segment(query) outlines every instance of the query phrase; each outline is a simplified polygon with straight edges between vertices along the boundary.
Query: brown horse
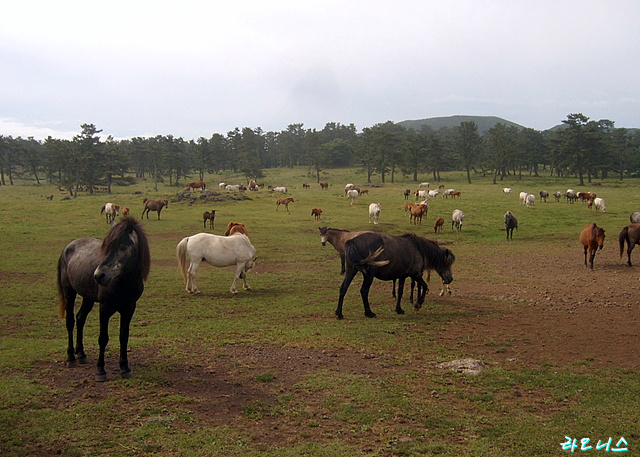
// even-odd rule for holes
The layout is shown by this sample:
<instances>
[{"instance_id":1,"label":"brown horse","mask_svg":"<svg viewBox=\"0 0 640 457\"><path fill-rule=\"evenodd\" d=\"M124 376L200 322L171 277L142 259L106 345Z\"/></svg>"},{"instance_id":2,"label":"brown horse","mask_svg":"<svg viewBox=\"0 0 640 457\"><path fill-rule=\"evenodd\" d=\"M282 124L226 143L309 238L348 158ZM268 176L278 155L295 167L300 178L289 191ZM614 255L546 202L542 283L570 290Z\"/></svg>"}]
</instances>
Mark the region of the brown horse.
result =
<instances>
[{"instance_id":1,"label":"brown horse","mask_svg":"<svg viewBox=\"0 0 640 457\"><path fill-rule=\"evenodd\" d=\"M345 253L344 248L346 241L347 241L363 233L367 233L365 231L353 232L345 230L324 227L320 227L319 229L321 236L321 243L324 247L328 241L335 249L339 253L341 261L341 269L340 274L345 274Z\"/></svg>"},{"instance_id":2,"label":"brown horse","mask_svg":"<svg viewBox=\"0 0 640 457\"><path fill-rule=\"evenodd\" d=\"M192 182L188 183L187 187L192 190L194 191L197 189L201 189L203 192L206 188L206 186L205 182L201 181L195 181L197 182Z\"/></svg>"},{"instance_id":3,"label":"brown horse","mask_svg":"<svg viewBox=\"0 0 640 457\"><path fill-rule=\"evenodd\" d=\"M421 226L421 221L423 216L427 214L428 210L427 204L423 203L417 205L413 205L410 209L410 224L412 220L417 226L419 220Z\"/></svg>"},{"instance_id":4,"label":"brown horse","mask_svg":"<svg viewBox=\"0 0 640 457\"><path fill-rule=\"evenodd\" d=\"M444 222L445 221L443 217L438 217L435 222L434 227L434 232L437 233L439 232L442 233Z\"/></svg>"},{"instance_id":5,"label":"brown horse","mask_svg":"<svg viewBox=\"0 0 640 457\"><path fill-rule=\"evenodd\" d=\"M208 220L209 222L210 227L213 231L214 228L215 210L210 211L212 212L206 211L203 214L203 228L206 228L206 224Z\"/></svg>"},{"instance_id":6,"label":"brown horse","mask_svg":"<svg viewBox=\"0 0 640 457\"><path fill-rule=\"evenodd\" d=\"M316 222L318 222L322 213L322 209L318 208L313 208L311 211L311 215L314 216Z\"/></svg>"},{"instance_id":7,"label":"brown horse","mask_svg":"<svg viewBox=\"0 0 640 457\"><path fill-rule=\"evenodd\" d=\"M228 225L224 235L227 236L237 233L240 233L248 236L248 233L245 227L245 224L241 222L240 223L236 222L230 222Z\"/></svg>"},{"instance_id":8,"label":"brown horse","mask_svg":"<svg viewBox=\"0 0 640 457\"><path fill-rule=\"evenodd\" d=\"M584 248L584 262L587 267L587 250L589 253L589 261L590 267L593 271L594 260L597 250L602 250L605 238L605 232L603 228L598 227L594 222L584 227L579 236L580 241Z\"/></svg>"},{"instance_id":9,"label":"brown horse","mask_svg":"<svg viewBox=\"0 0 640 457\"><path fill-rule=\"evenodd\" d=\"M277 199L276 207L276 211L278 211L278 208L281 204L284 205L287 211L288 212L289 212L288 207L289 203L295 202L293 201L295 200L291 197L286 197L288 198L281 198Z\"/></svg>"},{"instance_id":10,"label":"brown horse","mask_svg":"<svg viewBox=\"0 0 640 457\"><path fill-rule=\"evenodd\" d=\"M325 182L323 182L319 183L319 184L321 188L321 190L327 190L329 186L329 184Z\"/></svg>"},{"instance_id":11,"label":"brown horse","mask_svg":"<svg viewBox=\"0 0 640 457\"><path fill-rule=\"evenodd\" d=\"M640 224L636 223L632 223L622 229L619 235L620 256L621 258L623 254L625 241L627 244L628 266L632 266L631 259L631 254L636 244L640 244Z\"/></svg>"},{"instance_id":12,"label":"brown horse","mask_svg":"<svg viewBox=\"0 0 640 457\"><path fill-rule=\"evenodd\" d=\"M160 214L163 208L166 207L168 208L168 200L150 200L145 198L143 201L144 207L141 218L144 218L145 212L149 220L149 211L157 211L158 215L158 220L160 220Z\"/></svg>"}]
</instances>

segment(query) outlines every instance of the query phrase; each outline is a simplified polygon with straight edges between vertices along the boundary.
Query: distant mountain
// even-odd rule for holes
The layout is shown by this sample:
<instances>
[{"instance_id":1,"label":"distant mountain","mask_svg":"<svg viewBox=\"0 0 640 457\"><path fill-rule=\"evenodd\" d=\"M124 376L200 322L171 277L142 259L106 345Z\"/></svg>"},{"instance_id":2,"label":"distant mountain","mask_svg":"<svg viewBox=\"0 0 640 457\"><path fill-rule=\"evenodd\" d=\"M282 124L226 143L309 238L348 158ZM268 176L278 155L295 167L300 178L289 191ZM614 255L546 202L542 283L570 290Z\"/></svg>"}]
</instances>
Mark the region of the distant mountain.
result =
<instances>
[{"instance_id":1,"label":"distant mountain","mask_svg":"<svg viewBox=\"0 0 640 457\"><path fill-rule=\"evenodd\" d=\"M476 123L478 127L478 133L482 134L496 125L496 124L501 123L508 127L513 126L521 129L525 127L513 122L494 116L483 116L455 115L457 116L437 117L418 120L406 120L397 123L408 129L412 129L419 131L423 125L427 125L433 129L437 130L443 127L459 127L462 122L472 121Z\"/></svg>"}]
</instances>

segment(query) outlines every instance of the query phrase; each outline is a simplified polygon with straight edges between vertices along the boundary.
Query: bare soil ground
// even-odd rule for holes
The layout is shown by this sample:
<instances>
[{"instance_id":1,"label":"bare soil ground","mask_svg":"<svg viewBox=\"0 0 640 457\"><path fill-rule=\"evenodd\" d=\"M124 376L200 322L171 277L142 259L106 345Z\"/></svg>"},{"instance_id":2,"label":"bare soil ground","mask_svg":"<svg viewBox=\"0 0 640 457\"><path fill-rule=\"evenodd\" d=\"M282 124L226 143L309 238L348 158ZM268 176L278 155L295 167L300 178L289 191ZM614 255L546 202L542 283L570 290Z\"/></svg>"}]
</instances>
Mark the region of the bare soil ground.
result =
<instances>
[{"instance_id":1,"label":"bare soil ground","mask_svg":"<svg viewBox=\"0 0 640 457\"><path fill-rule=\"evenodd\" d=\"M502 254L478 253L474 259L457 259L456 276L461 279L453 284L453 294L448 297L434 297L434 291L427 297L448 309L463 310L469 317L437 327L437 339L441 344L454 346L464 342L465 353L484 362L490 367L516 363L524 367L539 367L546 363L563 366L586 360L593 369L623 368L640 370L640 353L637 349L640 319L638 300L640 264L630 268L618 257L617 248L612 243L596 255L594 271L584 268L580 245L573 245L549 254L526 252L503 259ZM174 368L166 382L152 390L196 399L189 406L198 422L213 426L252 421L246 410L247 405L274 404L279 396L295 391L295 386L310 374L322 370L338 373L365 374L372 377L408 369L400 364L386 363L394 356L340 349L302 349L287 347L245 345L240 342L222 349L196 348L192 356L201 363ZM117 389L123 409L141 410L154 399L129 396L128 390L115 383L96 384L93 380L94 364L71 370L61 369L60 362L43 362L37 369L50 368L51 377L41 381L66 392L52 398L62 409L69 400L110 398ZM251 439L266 446L299 443L301 439L321 441L331 427L341 425L317 419L323 425L312 427L289 419L263 416L251 430ZM132 352L132 367L142 368L158 361L157 354ZM411 370L436 370L433 359L427 351L423 357L412 361ZM321 401L309 393L304 405L322 414ZM359 306L350 306L348 319L364 319ZM260 382L255 379L258 373L275 374L275 382ZM392 301L385 310L380 303L372 305L377 313L392 313ZM483 268L492 268L491 282L478 272ZM496 342L507 347L507 351L499 351L487 342ZM390 287L377 281L373 287ZM437 281L432 280L432 290L437 288ZM407 305L406 312L415 312ZM427 307L419 312L430 312Z\"/></svg>"}]
</instances>

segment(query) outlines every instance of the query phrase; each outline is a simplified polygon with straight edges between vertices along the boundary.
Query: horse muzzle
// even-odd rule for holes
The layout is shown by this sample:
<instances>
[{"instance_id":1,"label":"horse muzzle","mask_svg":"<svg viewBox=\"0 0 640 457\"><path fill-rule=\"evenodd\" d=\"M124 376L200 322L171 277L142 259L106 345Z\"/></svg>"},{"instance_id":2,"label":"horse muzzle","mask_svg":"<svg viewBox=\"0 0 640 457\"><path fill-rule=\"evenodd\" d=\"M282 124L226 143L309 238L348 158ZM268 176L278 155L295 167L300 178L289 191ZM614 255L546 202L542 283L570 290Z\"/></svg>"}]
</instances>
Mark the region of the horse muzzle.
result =
<instances>
[{"instance_id":1,"label":"horse muzzle","mask_svg":"<svg viewBox=\"0 0 640 457\"><path fill-rule=\"evenodd\" d=\"M321 245L324 246L326 246L326 241L321 241Z\"/></svg>"}]
</instances>

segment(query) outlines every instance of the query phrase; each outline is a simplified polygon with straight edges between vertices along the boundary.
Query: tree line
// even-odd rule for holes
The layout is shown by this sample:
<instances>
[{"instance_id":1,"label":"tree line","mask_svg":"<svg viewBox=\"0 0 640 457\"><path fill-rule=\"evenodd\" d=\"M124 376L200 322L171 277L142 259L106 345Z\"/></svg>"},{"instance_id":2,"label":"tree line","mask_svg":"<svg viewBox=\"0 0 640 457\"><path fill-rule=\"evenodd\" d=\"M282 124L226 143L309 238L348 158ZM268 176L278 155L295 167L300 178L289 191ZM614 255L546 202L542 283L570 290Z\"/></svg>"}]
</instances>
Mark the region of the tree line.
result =
<instances>
[{"instance_id":1,"label":"tree line","mask_svg":"<svg viewBox=\"0 0 640 457\"><path fill-rule=\"evenodd\" d=\"M475 176L492 177L494 184L508 177L539 176L543 173L557 177L575 176L581 185L596 179L607 179L611 173L619 180L640 175L640 132L636 129L615 128L614 122L606 119L595 121L580 113L568 115L559 128L544 132L499 124L481 134L475 121L466 121L455 127L442 127L436 131L424 125L420 130L408 129L390 121L363 128L359 133L354 124L327 123L322 130L304 128L303 124L291 124L281 132L265 132L259 128L236 128L225 135L216 133L209 138L190 140L167 135L116 140L111 136L101 137L102 131L92 124L81 124L81 132L71 140L48 138L43 141L0 135L0 185L12 185L15 179L34 179L39 184L43 181L68 189L76 196L79 188L92 192L102 186L110 193L113 183L126 184L132 177L153 179L154 183L164 182L172 186L183 186L188 180L203 180L206 173L229 171L243 174L247 180L261 178L266 168L307 166L310 178L320 182L328 169L356 166L363 171L368 181L394 182L399 174L416 182L425 173L437 182L444 171L465 171L469 184Z\"/></svg>"}]
</instances>

